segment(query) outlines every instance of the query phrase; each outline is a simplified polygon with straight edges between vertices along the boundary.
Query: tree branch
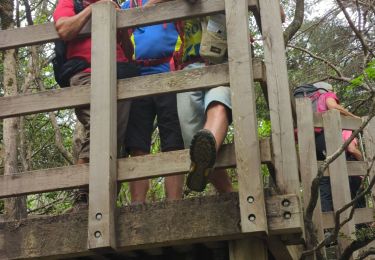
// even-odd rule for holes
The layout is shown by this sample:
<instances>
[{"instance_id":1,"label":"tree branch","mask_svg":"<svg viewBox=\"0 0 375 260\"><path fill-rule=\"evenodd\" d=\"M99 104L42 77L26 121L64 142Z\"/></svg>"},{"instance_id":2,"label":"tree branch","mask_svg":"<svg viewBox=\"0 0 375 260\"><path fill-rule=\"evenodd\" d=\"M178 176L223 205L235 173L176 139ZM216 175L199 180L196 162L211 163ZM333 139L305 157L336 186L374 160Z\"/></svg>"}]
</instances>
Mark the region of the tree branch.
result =
<instances>
[{"instance_id":1,"label":"tree branch","mask_svg":"<svg viewBox=\"0 0 375 260\"><path fill-rule=\"evenodd\" d=\"M304 9L305 1L303 0L296 0L296 6L294 18L291 24L285 29L284 34L284 39L285 47L288 43L294 36L301 27L303 23L304 17Z\"/></svg>"},{"instance_id":2,"label":"tree branch","mask_svg":"<svg viewBox=\"0 0 375 260\"><path fill-rule=\"evenodd\" d=\"M363 260L367 258L367 257L371 255L375 255L375 248L371 247L371 248L364 252L359 255L358 260Z\"/></svg>"},{"instance_id":3,"label":"tree branch","mask_svg":"<svg viewBox=\"0 0 375 260\"><path fill-rule=\"evenodd\" d=\"M374 56L373 52L372 52L367 43L363 35L356 27L350 16L341 0L336 0L337 3L344 14L345 17L349 25L359 40L362 46L365 56L368 56L369 53L371 53L373 57Z\"/></svg>"},{"instance_id":4,"label":"tree branch","mask_svg":"<svg viewBox=\"0 0 375 260\"><path fill-rule=\"evenodd\" d=\"M313 58L318 60L322 62L333 69L337 74L340 78L340 80L347 81L349 84L351 79L344 76L340 69L332 63L325 59L319 56L304 48L297 46L288 44L287 47L293 48L301 51L304 52Z\"/></svg>"}]
</instances>

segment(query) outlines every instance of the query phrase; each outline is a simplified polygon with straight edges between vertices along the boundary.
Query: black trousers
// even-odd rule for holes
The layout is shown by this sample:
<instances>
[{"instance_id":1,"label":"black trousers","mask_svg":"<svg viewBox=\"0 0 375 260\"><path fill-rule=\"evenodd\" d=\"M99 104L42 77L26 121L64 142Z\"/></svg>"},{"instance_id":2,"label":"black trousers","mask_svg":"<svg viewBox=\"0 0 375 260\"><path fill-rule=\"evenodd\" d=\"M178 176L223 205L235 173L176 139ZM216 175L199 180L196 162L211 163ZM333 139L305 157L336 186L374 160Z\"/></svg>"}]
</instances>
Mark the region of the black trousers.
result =
<instances>
[{"instance_id":1,"label":"black trousers","mask_svg":"<svg viewBox=\"0 0 375 260\"><path fill-rule=\"evenodd\" d=\"M331 190L331 185L329 177L323 177L320 181L320 189L321 207L323 212L328 212L333 211L333 204ZM324 160L326 157L326 148L324 132L323 131L319 133L315 133L316 152L317 160ZM350 191L352 200L356 195L359 190L362 180L361 176L349 176ZM366 203L365 198L363 198L357 202L355 206L357 208L362 208L366 207ZM356 159L352 156L346 152L346 159L349 161L356 161ZM341 185L340 183L336 185Z\"/></svg>"}]
</instances>

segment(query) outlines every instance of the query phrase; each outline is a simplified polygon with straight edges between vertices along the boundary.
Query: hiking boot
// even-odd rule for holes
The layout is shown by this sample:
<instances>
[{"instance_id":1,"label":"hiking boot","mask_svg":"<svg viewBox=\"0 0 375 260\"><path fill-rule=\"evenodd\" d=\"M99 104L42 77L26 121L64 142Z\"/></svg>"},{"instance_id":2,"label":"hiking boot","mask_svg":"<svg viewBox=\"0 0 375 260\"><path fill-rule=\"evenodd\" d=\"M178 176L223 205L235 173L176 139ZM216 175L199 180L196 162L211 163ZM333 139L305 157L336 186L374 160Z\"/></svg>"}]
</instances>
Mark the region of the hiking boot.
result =
<instances>
[{"instance_id":1,"label":"hiking boot","mask_svg":"<svg viewBox=\"0 0 375 260\"><path fill-rule=\"evenodd\" d=\"M216 142L214 137L210 131L205 129L202 129L195 134L191 143L190 150L190 154L191 164L187 179L187 187L194 191L202 192L205 188L207 184L209 175L213 170L214 165L216 160Z\"/></svg>"}]
</instances>

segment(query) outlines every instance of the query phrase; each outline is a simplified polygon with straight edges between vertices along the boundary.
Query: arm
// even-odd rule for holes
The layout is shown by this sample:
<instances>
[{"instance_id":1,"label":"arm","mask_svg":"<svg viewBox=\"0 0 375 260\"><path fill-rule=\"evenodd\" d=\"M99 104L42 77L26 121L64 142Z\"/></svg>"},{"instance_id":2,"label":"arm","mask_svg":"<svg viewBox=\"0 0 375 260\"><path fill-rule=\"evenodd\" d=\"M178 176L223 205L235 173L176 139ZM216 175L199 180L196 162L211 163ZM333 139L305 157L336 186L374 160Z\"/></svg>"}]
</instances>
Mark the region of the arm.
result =
<instances>
[{"instance_id":1,"label":"arm","mask_svg":"<svg viewBox=\"0 0 375 260\"><path fill-rule=\"evenodd\" d=\"M78 34L91 17L92 10L92 6L90 5L87 7L81 12L80 13L70 17L62 17L55 22L55 27L57 32L59 36L62 40L67 41L74 39ZM102 0L97 2L97 3L104 2L109 2L113 3L116 7L117 8L119 8L116 3L110 0Z\"/></svg>"},{"instance_id":2,"label":"arm","mask_svg":"<svg viewBox=\"0 0 375 260\"><path fill-rule=\"evenodd\" d=\"M339 110L340 113L346 116L349 116L359 119L361 118L351 113L339 104L338 104L334 98L327 98L326 101L327 108L330 110L330 109L334 109Z\"/></svg>"},{"instance_id":3,"label":"arm","mask_svg":"<svg viewBox=\"0 0 375 260\"><path fill-rule=\"evenodd\" d=\"M57 32L59 36L62 40L67 41L74 39L78 34L89 19L91 18L92 8L93 7L89 6L88 7L78 14L71 17L63 17L58 20L55 24L55 27Z\"/></svg>"},{"instance_id":4,"label":"arm","mask_svg":"<svg viewBox=\"0 0 375 260\"><path fill-rule=\"evenodd\" d=\"M363 160L363 158L361 153L357 147L354 141L354 140L348 145L347 149L349 153L353 155L356 160L361 161Z\"/></svg>"}]
</instances>

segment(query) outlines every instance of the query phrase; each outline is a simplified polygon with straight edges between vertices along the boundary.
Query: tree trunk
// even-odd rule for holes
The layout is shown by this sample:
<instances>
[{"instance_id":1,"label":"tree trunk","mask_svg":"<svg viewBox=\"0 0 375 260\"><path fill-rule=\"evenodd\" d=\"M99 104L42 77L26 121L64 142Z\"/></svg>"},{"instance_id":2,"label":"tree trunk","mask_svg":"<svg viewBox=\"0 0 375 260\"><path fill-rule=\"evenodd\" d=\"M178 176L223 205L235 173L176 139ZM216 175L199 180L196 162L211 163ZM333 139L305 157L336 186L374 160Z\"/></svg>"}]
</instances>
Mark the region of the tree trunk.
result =
<instances>
[{"instance_id":1,"label":"tree trunk","mask_svg":"<svg viewBox=\"0 0 375 260\"><path fill-rule=\"evenodd\" d=\"M18 128L19 120L18 118L12 118L4 120L3 125L4 151L5 151L4 162L4 174L6 175L13 174L18 172L17 143ZM17 94L16 60L16 56L15 50L9 50L4 52L3 58L4 70L4 88L5 96L9 96ZM26 197L19 197L17 198L5 199L4 211L6 219L18 219L27 217L26 206ZM5 0L1 14L2 28L6 29L14 27L13 14L14 7L13 0Z\"/></svg>"}]
</instances>

